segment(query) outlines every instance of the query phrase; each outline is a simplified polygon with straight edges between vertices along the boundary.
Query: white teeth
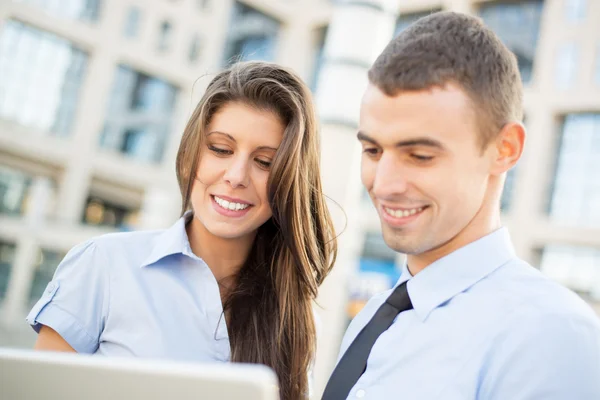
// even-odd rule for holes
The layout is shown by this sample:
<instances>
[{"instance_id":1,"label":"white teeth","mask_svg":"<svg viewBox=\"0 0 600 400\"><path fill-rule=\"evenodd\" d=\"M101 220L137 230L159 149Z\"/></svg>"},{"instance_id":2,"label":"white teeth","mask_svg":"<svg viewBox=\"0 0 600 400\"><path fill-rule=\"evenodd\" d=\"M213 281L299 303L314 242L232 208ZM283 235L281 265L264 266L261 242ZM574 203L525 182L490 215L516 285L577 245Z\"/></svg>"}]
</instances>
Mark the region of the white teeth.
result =
<instances>
[{"instance_id":1,"label":"white teeth","mask_svg":"<svg viewBox=\"0 0 600 400\"><path fill-rule=\"evenodd\" d=\"M423 211L423 207L411 209L409 210L399 210L401 209L395 210L390 208L384 207L385 212L394 217L399 218L407 217L413 215L414 215L422 211Z\"/></svg>"},{"instance_id":2,"label":"white teeth","mask_svg":"<svg viewBox=\"0 0 600 400\"><path fill-rule=\"evenodd\" d=\"M247 204L236 203L227 201L216 196L214 196L214 198L218 205L225 209L231 210L233 211L246 209L249 205Z\"/></svg>"}]
</instances>

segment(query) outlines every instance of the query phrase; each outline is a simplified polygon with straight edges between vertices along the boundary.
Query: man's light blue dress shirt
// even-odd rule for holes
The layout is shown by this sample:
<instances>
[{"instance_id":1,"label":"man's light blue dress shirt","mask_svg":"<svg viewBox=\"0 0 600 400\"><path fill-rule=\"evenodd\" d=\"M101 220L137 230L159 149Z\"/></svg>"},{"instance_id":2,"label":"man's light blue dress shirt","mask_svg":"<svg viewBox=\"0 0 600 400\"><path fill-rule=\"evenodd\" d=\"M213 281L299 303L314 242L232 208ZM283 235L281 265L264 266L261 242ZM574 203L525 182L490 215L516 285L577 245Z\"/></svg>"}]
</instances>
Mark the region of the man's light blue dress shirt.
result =
<instances>
[{"instance_id":1,"label":"man's light blue dress shirt","mask_svg":"<svg viewBox=\"0 0 600 400\"><path fill-rule=\"evenodd\" d=\"M366 371L352 389L348 398L426 400L600 400L600 323L592 309L573 293L546 278L537 270L515 256L508 232L504 227L433 263L412 278L405 265L397 285L409 280L407 286L414 308L399 315L390 328L379 337L370 354ZM350 324L342 343L341 356L391 292L390 290L374 297Z\"/></svg>"},{"instance_id":2,"label":"man's light blue dress shirt","mask_svg":"<svg viewBox=\"0 0 600 400\"><path fill-rule=\"evenodd\" d=\"M185 228L185 218L181 218L175 225L166 230L110 234L96 238L73 248L61 263L43 295L27 316L27 320L38 332L41 324L54 328L77 352L117 356L136 356L200 362L229 361L230 349L226 325L222 315L222 304L218 285L209 267L192 253Z\"/></svg>"}]
</instances>

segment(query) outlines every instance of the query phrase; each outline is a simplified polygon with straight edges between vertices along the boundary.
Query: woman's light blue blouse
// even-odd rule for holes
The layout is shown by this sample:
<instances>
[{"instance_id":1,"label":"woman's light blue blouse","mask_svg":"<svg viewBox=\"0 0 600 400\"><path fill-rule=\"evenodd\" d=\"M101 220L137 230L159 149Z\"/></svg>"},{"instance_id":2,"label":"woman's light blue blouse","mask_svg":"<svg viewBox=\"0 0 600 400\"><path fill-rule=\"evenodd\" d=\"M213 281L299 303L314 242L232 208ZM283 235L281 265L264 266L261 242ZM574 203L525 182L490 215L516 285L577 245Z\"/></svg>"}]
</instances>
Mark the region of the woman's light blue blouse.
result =
<instances>
[{"instance_id":1,"label":"woman's light blue blouse","mask_svg":"<svg viewBox=\"0 0 600 400\"><path fill-rule=\"evenodd\" d=\"M37 332L42 324L56 330L77 352L117 356L134 356L205 362L229 360L230 350L227 329L222 314L222 305L218 285L211 271L203 260L194 255L191 250L185 229L186 215L168 230L109 234L91 240L73 248L62 261L43 295L27 316L28 322Z\"/></svg>"}]
</instances>

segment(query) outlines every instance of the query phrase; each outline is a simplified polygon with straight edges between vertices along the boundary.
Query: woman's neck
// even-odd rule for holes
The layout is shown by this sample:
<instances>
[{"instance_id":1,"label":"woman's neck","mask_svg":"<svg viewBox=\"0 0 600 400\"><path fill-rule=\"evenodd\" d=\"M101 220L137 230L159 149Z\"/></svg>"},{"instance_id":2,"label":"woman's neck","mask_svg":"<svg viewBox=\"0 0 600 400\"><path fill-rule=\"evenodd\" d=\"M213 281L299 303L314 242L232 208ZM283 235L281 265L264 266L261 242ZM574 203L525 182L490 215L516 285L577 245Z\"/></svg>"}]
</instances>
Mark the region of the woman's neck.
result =
<instances>
[{"instance_id":1,"label":"woman's neck","mask_svg":"<svg viewBox=\"0 0 600 400\"><path fill-rule=\"evenodd\" d=\"M219 237L209 232L203 224L197 218L192 217L191 221L186 226L187 235L193 253L204 261L209 267L218 282L223 283L227 286L230 279L235 277L243 266L248 256L257 233L250 234L246 236L230 239Z\"/></svg>"}]
</instances>

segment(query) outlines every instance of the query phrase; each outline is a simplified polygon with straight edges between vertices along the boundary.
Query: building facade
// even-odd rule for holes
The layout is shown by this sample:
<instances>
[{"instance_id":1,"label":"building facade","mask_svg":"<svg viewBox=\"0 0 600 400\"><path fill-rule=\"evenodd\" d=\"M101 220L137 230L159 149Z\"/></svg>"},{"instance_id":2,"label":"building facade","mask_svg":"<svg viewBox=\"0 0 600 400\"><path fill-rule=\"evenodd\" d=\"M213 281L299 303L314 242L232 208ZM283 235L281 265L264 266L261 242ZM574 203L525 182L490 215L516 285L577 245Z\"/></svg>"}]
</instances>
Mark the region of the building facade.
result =
<instances>
[{"instance_id":1,"label":"building facade","mask_svg":"<svg viewBox=\"0 0 600 400\"><path fill-rule=\"evenodd\" d=\"M0 345L30 345L34 337L23 325L24 313L38 299L62 257L74 244L111 231L168 227L180 214L180 200L175 178L175 157L182 129L210 78L226 64L243 58L274 61L293 68L314 88L323 127L323 169L326 193L346 210L347 220L332 202L332 212L339 228L347 222L349 228L340 239L340 260L319 301L323 309L323 340L316 372L317 392L334 364L340 337L349 318L357 312L368 297L391 286L398 276L401 257L388 249L382 241L377 215L360 186L357 161L360 153L354 135L365 71L385 42L420 17L439 10L453 10L479 15L516 54L525 88L525 120L528 136L523 160L509 173L502 203L504 223L511 231L518 254L564 285L570 287L595 306L600 302L600 26L600 2L589 0L367 0L363 1L285 0L16 0L0 2Z\"/></svg>"}]
</instances>

